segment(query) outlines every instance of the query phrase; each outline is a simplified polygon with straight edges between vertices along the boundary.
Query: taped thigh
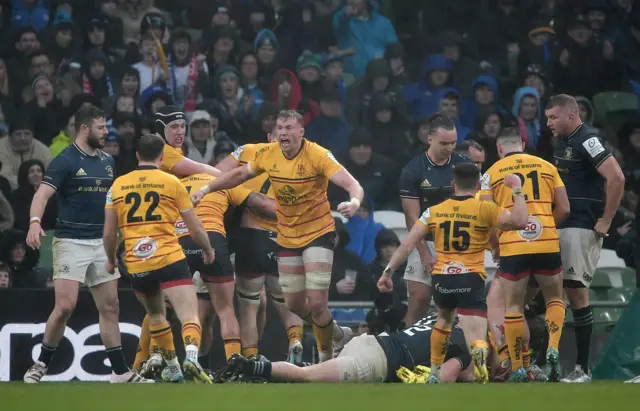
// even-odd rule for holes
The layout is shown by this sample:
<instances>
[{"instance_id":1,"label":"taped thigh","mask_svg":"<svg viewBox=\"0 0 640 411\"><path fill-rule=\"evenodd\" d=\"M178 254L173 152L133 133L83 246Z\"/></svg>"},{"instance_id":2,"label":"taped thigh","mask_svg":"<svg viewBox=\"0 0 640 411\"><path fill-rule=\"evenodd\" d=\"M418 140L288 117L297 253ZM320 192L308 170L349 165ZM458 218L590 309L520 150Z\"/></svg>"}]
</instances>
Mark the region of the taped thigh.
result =
<instances>
[{"instance_id":1,"label":"taped thigh","mask_svg":"<svg viewBox=\"0 0 640 411\"><path fill-rule=\"evenodd\" d=\"M279 278L279 282L283 293L297 293L305 291L305 275L297 274L290 274L280 273Z\"/></svg>"},{"instance_id":2,"label":"taped thigh","mask_svg":"<svg viewBox=\"0 0 640 411\"><path fill-rule=\"evenodd\" d=\"M333 250L321 247L311 247L304 250L302 256L304 262L306 275L306 288L312 290L328 290L331 282L331 271L333 260Z\"/></svg>"},{"instance_id":3,"label":"taped thigh","mask_svg":"<svg viewBox=\"0 0 640 411\"><path fill-rule=\"evenodd\" d=\"M305 290L305 271L303 257L296 253L288 253L280 252L278 256L278 261L279 281L281 288L284 293L297 293Z\"/></svg>"},{"instance_id":4,"label":"taped thigh","mask_svg":"<svg viewBox=\"0 0 640 411\"><path fill-rule=\"evenodd\" d=\"M236 280L236 292L238 296L239 300L252 305L260 305L260 295L262 287L264 283L264 277L252 278L238 276Z\"/></svg>"}]
</instances>

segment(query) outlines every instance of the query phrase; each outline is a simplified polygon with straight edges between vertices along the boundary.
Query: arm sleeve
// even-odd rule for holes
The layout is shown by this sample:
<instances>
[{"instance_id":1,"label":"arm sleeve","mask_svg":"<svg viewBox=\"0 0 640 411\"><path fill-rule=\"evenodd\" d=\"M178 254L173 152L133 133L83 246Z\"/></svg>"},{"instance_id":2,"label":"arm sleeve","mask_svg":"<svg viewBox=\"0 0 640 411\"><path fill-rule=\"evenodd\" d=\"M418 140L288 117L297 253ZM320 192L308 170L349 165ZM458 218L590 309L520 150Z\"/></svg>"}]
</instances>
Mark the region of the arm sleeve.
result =
<instances>
[{"instance_id":1,"label":"arm sleeve","mask_svg":"<svg viewBox=\"0 0 640 411\"><path fill-rule=\"evenodd\" d=\"M231 189L227 190L227 195L230 203L236 206L238 206L245 202L248 197L252 192L248 189L242 186L238 186Z\"/></svg>"},{"instance_id":2,"label":"arm sleeve","mask_svg":"<svg viewBox=\"0 0 640 411\"><path fill-rule=\"evenodd\" d=\"M111 187L108 192L106 196L105 209L113 209L113 196L112 192L113 188Z\"/></svg>"},{"instance_id":3,"label":"arm sleeve","mask_svg":"<svg viewBox=\"0 0 640 411\"><path fill-rule=\"evenodd\" d=\"M322 150L316 158L316 166L320 171L322 175L329 179L336 173L344 168L330 151Z\"/></svg>"},{"instance_id":4,"label":"arm sleeve","mask_svg":"<svg viewBox=\"0 0 640 411\"><path fill-rule=\"evenodd\" d=\"M594 135L586 138L583 142L579 144L579 151L583 157L587 159L593 166L596 170L606 159L612 155L610 151L603 145L599 137Z\"/></svg>"},{"instance_id":5,"label":"arm sleeve","mask_svg":"<svg viewBox=\"0 0 640 411\"><path fill-rule=\"evenodd\" d=\"M554 189L558 188L565 187L565 185L557 169L557 168L554 167L553 171L554 181Z\"/></svg>"},{"instance_id":6,"label":"arm sleeve","mask_svg":"<svg viewBox=\"0 0 640 411\"><path fill-rule=\"evenodd\" d=\"M176 187L176 193L175 200L177 205L180 212L183 213L193 208L193 206L188 193L186 189L179 180L178 181L176 177L175 183Z\"/></svg>"},{"instance_id":7,"label":"arm sleeve","mask_svg":"<svg viewBox=\"0 0 640 411\"><path fill-rule=\"evenodd\" d=\"M419 188L420 182L416 180L415 173L412 172L411 167L412 163L408 163L403 169L400 176L399 186L400 198L406 198L419 199L420 197Z\"/></svg>"},{"instance_id":8,"label":"arm sleeve","mask_svg":"<svg viewBox=\"0 0 640 411\"><path fill-rule=\"evenodd\" d=\"M70 167L70 163L68 159L61 156L57 156L50 164L46 171L43 181L43 183L48 185L58 191L69 173Z\"/></svg>"},{"instance_id":9,"label":"arm sleeve","mask_svg":"<svg viewBox=\"0 0 640 411\"><path fill-rule=\"evenodd\" d=\"M246 157L244 147L244 145L236 148L229 156L233 158L234 159L236 163L241 164L248 163L248 159L244 158Z\"/></svg>"},{"instance_id":10,"label":"arm sleeve","mask_svg":"<svg viewBox=\"0 0 640 411\"><path fill-rule=\"evenodd\" d=\"M184 158L184 156L181 149L176 148L166 144L163 151L163 157L161 167L162 170L170 173L171 171L178 162Z\"/></svg>"},{"instance_id":11,"label":"arm sleeve","mask_svg":"<svg viewBox=\"0 0 640 411\"><path fill-rule=\"evenodd\" d=\"M430 208L424 211L424 212L417 221L417 223L421 224L430 231L429 227L431 223Z\"/></svg>"}]
</instances>

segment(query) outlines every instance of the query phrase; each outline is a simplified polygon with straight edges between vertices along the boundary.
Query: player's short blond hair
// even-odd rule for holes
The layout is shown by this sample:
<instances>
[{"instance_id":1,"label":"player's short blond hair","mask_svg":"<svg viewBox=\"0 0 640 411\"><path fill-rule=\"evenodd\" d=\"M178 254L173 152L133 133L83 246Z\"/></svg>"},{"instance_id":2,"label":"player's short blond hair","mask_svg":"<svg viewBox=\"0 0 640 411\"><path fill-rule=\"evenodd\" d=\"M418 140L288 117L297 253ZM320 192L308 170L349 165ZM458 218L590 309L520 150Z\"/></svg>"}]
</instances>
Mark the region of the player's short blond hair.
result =
<instances>
[{"instance_id":1,"label":"player's short blond hair","mask_svg":"<svg viewBox=\"0 0 640 411\"><path fill-rule=\"evenodd\" d=\"M578 104L574 97L567 94L559 94L551 97L548 102L546 106L546 110L549 110L553 108L558 106L563 107L569 108L570 112L577 113L579 112Z\"/></svg>"},{"instance_id":2,"label":"player's short blond hair","mask_svg":"<svg viewBox=\"0 0 640 411\"><path fill-rule=\"evenodd\" d=\"M302 115L298 112L294 110L281 110L278 114L277 119L287 120L292 118L296 120L299 124L299 125L304 126L304 119Z\"/></svg>"}]
</instances>

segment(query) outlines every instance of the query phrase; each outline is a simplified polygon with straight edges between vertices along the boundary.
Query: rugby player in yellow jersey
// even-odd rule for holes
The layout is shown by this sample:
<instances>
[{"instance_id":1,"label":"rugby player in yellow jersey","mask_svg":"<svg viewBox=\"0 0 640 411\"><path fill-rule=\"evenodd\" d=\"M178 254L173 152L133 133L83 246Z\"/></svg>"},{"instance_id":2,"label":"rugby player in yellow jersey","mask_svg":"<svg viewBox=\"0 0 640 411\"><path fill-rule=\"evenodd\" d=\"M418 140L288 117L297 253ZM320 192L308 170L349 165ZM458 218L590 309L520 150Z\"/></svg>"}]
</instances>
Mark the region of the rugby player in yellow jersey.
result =
<instances>
[{"instance_id":1,"label":"rugby player in yellow jersey","mask_svg":"<svg viewBox=\"0 0 640 411\"><path fill-rule=\"evenodd\" d=\"M186 115L182 110L172 106L166 106L159 109L155 116L155 130L157 134L161 136L166 143L164 150L163 160L160 168L164 171L175 175L180 178L196 174L209 174L215 176L221 175L218 169L210 165L197 162L185 157L182 151L182 144L184 143L186 131Z\"/></svg>"},{"instance_id":2,"label":"rugby player in yellow jersey","mask_svg":"<svg viewBox=\"0 0 640 411\"><path fill-rule=\"evenodd\" d=\"M437 256L432 268L434 297L438 315L438 319L431 336L431 375L428 382L439 383L441 367L444 361L456 312L460 318L460 326L465 332L475 367L481 382L488 382L486 359L488 355L486 310L486 302L484 296L485 275L484 260L485 246L489 239L490 230L495 227L505 230L523 228L527 221L527 212L519 178L514 175L505 176L504 183L511 188L515 203L511 211L502 208L491 202L480 201L475 198L480 179L479 170L474 164L464 163L456 166L453 172L453 197L426 210L391 258L378 283L381 292L391 292L393 287L391 276L406 259L417 243L423 239L428 232L432 232Z\"/></svg>"},{"instance_id":3,"label":"rugby player in yellow jersey","mask_svg":"<svg viewBox=\"0 0 640 411\"><path fill-rule=\"evenodd\" d=\"M195 212L202 222L215 252L216 257L213 264L204 264L202 258L202 249L189 234L189 231L182 220L178 220L175 226L181 245L189 263L192 273L199 272L210 294L213 307L220 321L221 334L224 341L225 351L227 360L234 354L241 354L240 331L234 308L234 301L235 285L234 272L230 257L224 224L224 215L229 205L238 206L244 205L254 213L276 221L274 200L240 186L231 189L207 194L198 204ZM210 175L204 174L197 174L180 180L188 192L195 192L212 180Z\"/></svg>"},{"instance_id":4,"label":"rugby player in yellow jersey","mask_svg":"<svg viewBox=\"0 0 640 411\"><path fill-rule=\"evenodd\" d=\"M198 362L198 350L201 338L201 330L198 318L196 294L188 264L175 232L175 221L182 218L194 239L204 251L203 258L205 263L213 263L215 256L207 235L193 208L187 191L177 178L160 170L165 142L158 135L145 135L139 140L137 156L139 161L138 169L116 179L108 193L105 208L104 245L108 260L106 264L107 271L114 273L116 264L117 232L119 228L124 240L126 275L146 309L150 321L151 339L157 342L168 365L163 372L163 378L170 381L181 381L183 377L176 356L170 327L165 318L165 308L164 295L168 299L182 324L182 334L186 355L183 365L185 371L200 382L212 383Z\"/></svg>"},{"instance_id":5,"label":"rugby player in yellow jersey","mask_svg":"<svg viewBox=\"0 0 640 411\"><path fill-rule=\"evenodd\" d=\"M246 208L242 215L238 237L238 241L242 246L236 250L236 264L238 304L242 347L242 355L248 359L258 355L259 328L257 323L261 289L266 288L282 321L287 334L289 345L287 361L298 365L302 360L303 348L302 344L303 328L303 321L286 307L278 279L278 270L276 256L278 251L277 240L277 221L266 219L259 215ZM223 172L246 165L265 144L248 144L238 148L216 167ZM264 194L275 200L275 194L267 173L264 173L245 182L243 186L257 193ZM272 142L275 129L268 136L268 141Z\"/></svg>"},{"instance_id":6,"label":"rugby player in yellow jersey","mask_svg":"<svg viewBox=\"0 0 640 411\"><path fill-rule=\"evenodd\" d=\"M528 349L525 345L525 328L524 315L525 295L529 278L533 274L543 294L547 306L546 321L549 334L549 342L546 358L550 366L548 379L552 381L559 381L559 361L558 346L565 316L559 239L556 226L569 215L570 207L565 187L555 166L541 158L523 153L524 143L518 129L506 128L498 135L497 148L501 158L481 178L482 200L495 201L499 206L509 209L514 205L510 190L504 188L505 176L514 173L521 181L529 216L526 227L522 230L502 232L499 239L500 269L500 287L505 298L505 314L504 327L512 368L511 381L527 381L527 371L523 365L523 355Z\"/></svg>"},{"instance_id":7,"label":"rugby player in yellow jersey","mask_svg":"<svg viewBox=\"0 0 640 411\"><path fill-rule=\"evenodd\" d=\"M330 284L335 242L335 227L327 196L327 188L329 180L349 193L351 200L338 205L338 211L347 218L353 216L359 207L364 195L362 187L329 151L316 144L304 139L304 120L300 114L291 110L284 110L279 113L276 123L278 141L262 147L248 164L224 174L211 182L192 195L192 200L197 203L208 192L231 188L257 175L264 173L268 174L276 196L276 209L278 220L278 261L279 279L288 308L306 321L312 323L321 362L332 358L334 328L340 329L335 325L328 307L328 289Z\"/></svg>"}]
</instances>

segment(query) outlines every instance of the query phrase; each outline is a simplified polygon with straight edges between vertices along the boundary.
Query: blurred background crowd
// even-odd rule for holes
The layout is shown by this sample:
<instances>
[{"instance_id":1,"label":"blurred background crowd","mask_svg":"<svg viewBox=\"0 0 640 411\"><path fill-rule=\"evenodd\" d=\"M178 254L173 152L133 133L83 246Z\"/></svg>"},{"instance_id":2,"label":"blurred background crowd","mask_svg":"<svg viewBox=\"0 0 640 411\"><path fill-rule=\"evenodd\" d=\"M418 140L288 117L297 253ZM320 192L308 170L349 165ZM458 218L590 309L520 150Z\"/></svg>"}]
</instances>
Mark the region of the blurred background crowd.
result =
<instances>
[{"instance_id":1,"label":"blurred background crowd","mask_svg":"<svg viewBox=\"0 0 640 411\"><path fill-rule=\"evenodd\" d=\"M544 104L555 92L576 95L584 122L597 127L627 174L628 190L605 245L632 266L636 235L635 220L640 192L640 0L179 0L5 0L0 5L0 287L43 287L50 282L50 268L38 252L25 247L30 203L50 161L74 140L74 112L85 103L100 106L107 112L109 131L105 150L115 158L117 176L135 169L136 140L153 129L152 115L163 105L181 106L189 116L184 152L190 159L214 165L241 144L265 142L279 109L297 109L304 115L307 138L329 148L362 184L368 196L357 216L346 223L338 222L339 241L331 293L331 300L370 300L375 293L375 282L399 242L397 235L372 219L375 210L400 210L398 183L400 171L411 158L426 151L427 115L440 110L456 121L459 145L486 169L498 158L494 140L504 126L517 126L525 137L527 150L551 161L555 142L545 123ZM54 229L57 212L55 200L49 202L43 220L44 230ZM399 278L394 299L406 298L405 286ZM330 202L338 204L343 193L330 189Z\"/></svg>"}]
</instances>

